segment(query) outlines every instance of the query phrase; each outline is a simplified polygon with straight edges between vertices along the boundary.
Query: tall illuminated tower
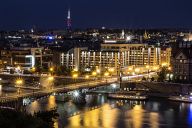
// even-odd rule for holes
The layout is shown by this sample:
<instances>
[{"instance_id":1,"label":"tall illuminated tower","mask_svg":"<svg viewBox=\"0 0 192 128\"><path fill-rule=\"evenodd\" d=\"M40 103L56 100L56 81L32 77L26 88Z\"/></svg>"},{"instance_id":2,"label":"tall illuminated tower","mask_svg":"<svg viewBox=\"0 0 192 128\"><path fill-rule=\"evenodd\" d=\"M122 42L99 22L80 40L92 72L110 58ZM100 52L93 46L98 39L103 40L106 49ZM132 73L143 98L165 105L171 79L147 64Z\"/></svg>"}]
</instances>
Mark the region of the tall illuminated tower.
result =
<instances>
[{"instance_id":1,"label":"tall illuminated tower","mask_svg":"<svg viewBox=\"0 0 192 128\"><path fill-rule=\"evenodd\" d=\"M71 13L70 9L68 9L67 22L67 30L70 31L71 29L72 24L71 23Z\"/></svg>"}]
</instances>

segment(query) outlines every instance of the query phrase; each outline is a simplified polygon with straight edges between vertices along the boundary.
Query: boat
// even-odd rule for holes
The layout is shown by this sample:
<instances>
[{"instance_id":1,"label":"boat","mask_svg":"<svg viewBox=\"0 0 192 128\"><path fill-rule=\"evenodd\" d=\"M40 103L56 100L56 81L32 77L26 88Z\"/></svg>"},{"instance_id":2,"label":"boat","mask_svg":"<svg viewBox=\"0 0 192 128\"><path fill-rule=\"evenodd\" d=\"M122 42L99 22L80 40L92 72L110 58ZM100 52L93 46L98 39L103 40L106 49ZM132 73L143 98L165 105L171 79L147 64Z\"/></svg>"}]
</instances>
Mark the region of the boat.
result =
<instances>
[{"instance_id":1,"label":"boat","mask_svg":"<svg viewBox=\"0 0 192 128\"><path fill-rule=\"evenodd\" d=\"M172 101L182 102L191 103L192 103L192 96L185 95L187 96L170 96L168 99Z\"/></svg>"},{"instance_id":2,"label":"boat","mask_svg":"<svg viewBox=\"0 0 192 128\"><path fill-rule=\"evenodd\" d=\"M106 97L114 99L119 99L132 100L146 100L149 98L145 95L136 95L122 94L110 94Z\"/></svg>"}]
</instances>

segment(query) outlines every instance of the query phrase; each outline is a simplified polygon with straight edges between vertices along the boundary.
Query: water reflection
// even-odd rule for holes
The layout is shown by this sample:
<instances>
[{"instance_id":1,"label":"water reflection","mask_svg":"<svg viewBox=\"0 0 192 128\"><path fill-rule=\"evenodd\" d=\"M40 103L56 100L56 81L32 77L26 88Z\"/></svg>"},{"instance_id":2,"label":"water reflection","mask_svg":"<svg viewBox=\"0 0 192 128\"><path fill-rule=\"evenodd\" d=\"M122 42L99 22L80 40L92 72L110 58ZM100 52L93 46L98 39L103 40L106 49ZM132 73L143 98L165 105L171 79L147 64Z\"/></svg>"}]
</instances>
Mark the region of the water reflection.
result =
<instances>
[{"instance_id":1,"label":"water reflection","mask_svg":"<svg viewBox=\"0 0 192 128\"><path fill-rule=\"evenodd\" d=\"M190 106L188 118L188 122L192 128L192 104L190 104Z\"/></svg>"},{"instance_id":2,"label":"water reflection","mask_svg":"<svg viewBox=\"0 0 192 128\"><path fill-rule=\"evenodd\" d=\"M131 111L130 110L131 114L131 117L133 121L133 127L136 128L141 128L143 120L143 111L144 111L141 106L142 105L136 105L136 107L135 105Z\"/></svg>"},{"instance_id":3,"label":"water reflection","mask_svg":"<svg viewBox=\"0 0 192 128\"><path fill-rule=\"evenodd\" d=\"M116 124L117 119L119 112L117 109L112 109L109 104L106 104L102 106L101 110L102 114L101 117L102 127L111 128L113 128Z\"/></svg>"},{"instance_id":4,"label":"water reflection","mask_svg":"<svg viewBox=\"0 0 192 128\"><path fill-rule=\"evenodd\" d=\"M57 107L57 111L60 115L58 119L54 120L54 128L64 128L62 127L69 128L144 128L142 127L149 128L156 128L173 127L171 128L177 127L188 128L192 127L192 104L183 104L167 101L151 101L143 102L145 101L140 102L132 101L123 101L109 100L104 96L93 96L95 95L86 97L87 101L86 105L77 105L71 102L57 102L55 96L51 96L46 99L41 99L43 100L33 102L31 105L27 106L28 113L29 112L44 110L48 110Z\"/></svg>"},{"instance_id":5,"label":"water reflection","mask_svg":"<svg viewBox=\"0 0 192 128\"><path fill-rule=\"evenodd\" d=\"M160 118L158 113L152 112L150 114L150 123L149 121L151 128L159 128L159 124L158 121L159 123L159 118Z\"/></svg>"},{"instance_id":6,"label":"water reflection","mask_svg":"<svg viewBox=\"0 0 192 128\"><path fill-rule=\"evenodd\" d=\"M28 107L27 105L27 111L32 114L35 112L43 111L48 110L50 110L57 107L57 105L56 101L55 96L50 96L46 99L38 100L33 101Z\"/></svg>"},{"instance_id":7,"label":"water reflection","mask_svg":"<svg viewBox=\"0 0 192 128\"><path fill-rule=\"evenodd\" d=\"M47 109L49 110L54 108L58 105L56 105L56 101L55 96L50 96L48 99Z\"/></svg>"}]
</instances>

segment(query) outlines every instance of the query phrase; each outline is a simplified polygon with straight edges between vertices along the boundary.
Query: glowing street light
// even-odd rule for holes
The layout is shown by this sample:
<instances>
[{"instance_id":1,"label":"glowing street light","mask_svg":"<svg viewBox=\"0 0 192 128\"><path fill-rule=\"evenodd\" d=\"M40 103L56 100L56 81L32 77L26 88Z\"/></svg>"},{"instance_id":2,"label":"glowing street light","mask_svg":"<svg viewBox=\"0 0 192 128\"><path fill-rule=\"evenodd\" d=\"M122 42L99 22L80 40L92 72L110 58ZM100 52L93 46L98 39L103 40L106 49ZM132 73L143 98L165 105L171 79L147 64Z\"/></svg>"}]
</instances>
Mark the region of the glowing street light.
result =
<instances>
[{"instance_id":1,"label":"glowing street light","mask_svg":"<svg viewBox=\"0 0 192 128\"><path fill-rule=\"evenodd\" d=\"M173 69L170 67L168 67L168 70L171 71Z\"/></svg>"},{"instance_id":2,"label":"glowing street light","mask_svg":"<svg viewBox=\"0 0 192 128\"><path fill-rule=\"evenodd\" d=\"M48 84L51 89L53 88L53 84L54 78L53 76L49 76L47 79L49 84Z\"/></svg>"},{"instance_id":3,"label":"glowing street light","mask_svg":"<svg viewBox=\"0 0 192 128\"><path fill-rule=\"evenodd\" d=\"M49 80L50 82L54 80L54 77L53 76L49 76L48 78L48 82Z\"/></svg>"},{"instance_id":4,"label":"glowing street light","mask_svg":"<svg viewBox=\"0 0 192 128\"><path fill-rule=\"evenodd\" d=\"M90 78L88 74L87 76L86 74L85 79L89 79Z\"/></svg>"},{"instance_id":5,"label":"glowing street light","mask_svg":"<svg viewBox=\"0 0 192 128\"><path fill-rule=\"evenodd\" d=\"M137 68L135 70L136 73L139 73L141 71L139 70L141 69Z\"/></svg>"},{"instance_id":6,"label":"glowing street light","mask_svg":"<svg viewBox=\"0 0 192 128\"><path fill-rule=\"evenodd\" d=\"M154 66L153 68L156 72L159 68L158 66Z\"/></svg>"},{"instance_id":7,"label":"glowing street light","mask_svg":"<svg viewBox=\"0 0 192 128\"><path fill-rule=\"evenodd\" d=\"M105 72L104 75L106 78L106 84L107 82L107 77L109 76L109 72Z\"/></svg>"},{"instance_id":8,"label":"glowing street light","mask_svg":"<svg viewBox=\"0 0 192 128\"><path fill-rule=\"evenodd\" d=\"M21 79L17 79L15 82L16 86L20 86L23 84L23 80ZM17 91L18 94L20 94L20 87L19 87Z\"/></svg>"},{"instance_id":9,"label":"glowing street light","mask_svg":"<svg viewBox=\"0 0 192 128\"><path fill-rule=\"evenodd\" d=\"M0 97L2 94L2 85L0 85Z\"/></svg>"},{"instance_id":10,"label":"glowing street light","mask_svg":"<svg viewBox=\"0 0 192 128\"><path fill-rule=\"evenodd\" d=\"M106 77L110 76L109 75L109 72L105 72L104 75Z\"/></svg>"},{"instance_id":11,"label":"glowing street light","mask_svg":"<svg viewBox=\"0 0 192 128\"><path fill-rule=\"evenodd\" d=\"M130 67L127 69L130 71L134 70Z\"/></svg>"},{"instance_id":12,"label":"glowing street light","mask_svg":"<svg viewBox=\"0 0 192 128\"><path fill-rule=\"evenodd\" d=\"M149 70L150 66L148 64L146 67L148 75L148 80L149 78Z\"/></svg>"},{"instance_id":13,"label":"glowing street light","mask_svg":"<svg viewBox=\"0 0 192 128\"><path fill-rule=\"evenodd\" d=\"M109 71L112 75L114 73L115 69L113 68L109 68L108 72Z\"/></svg>"},{"instance_id":14,"label":"glowing street light","mask_svg":"<svg viewBox=\"0 0 192 128\"><path fill-rule=\"evenodd\" d=\"M23 80L21 79L17 79L15 82L16 85L19 86L23 84Z\"/></svg>"},{"instance_id":15,"label":"glowing street light","mask_svg":"<svg viewBox=\"0 0 192 128\"><path fill-rule=\"evenodd\" d=\"M72 76L73 80L74 78L75 85L76 87L76 80L78 77L78 73L74 73Z\"/></svg>"},{"instance_id":16,"label":"glowing street light","mask_svg":"<svg viewBox=\"0 0 192 128\"><path fill-rule=\"evenodd\" d=\"M76 73L71 76L75 79L78 77L78 74Z\"/></svg>"},{"instance_id":17,"label":"glowing street light","mask_svg":"<svg viewBox=\"0 0 192 128\"><path fill-rule=\"evenodd\" d=\"M77 98L78 96L79 98L79 92L78 91L74 91L73 96Z\"/></svg>"},{"instance_id":18,"label":"glowing street light","mask_svg":"<svg viewBox=\"0 0 192 128\"><path fill-rule=\"evenodd\" d=\"M51 72L55 71L54 70L54 68L52 67L48 70Z\"/></svg>"},{"instance_id":19,"label":"glowing street light","mask_svg":"<svg viewBox=\"0 0 192 128\"><path fill-rule=\"evenodd\" d=\"M97 75L97 72L93 71L92 74L94 77Z\"/></svg>"},{"instance_id":20,"label":"glowing street light","mask_svg":"<svg viewBox=\"0 0 192 128\"><path fill-rule=\"evenodd\" d=\"M117 88L117 85L116 84L112 84L112 88L115 89Z\"/></svg>"},{"instance_id":21,"label":"glowing street light","mask_svg":"<svg viewBox=\"0 0 192 128\"><path fill-rule=\"evenodd\" d=\"M32 67L32 71L35 72L36 70L36 68L34 67Z\"/></svg>"},{"instance_id":22,"label":"glowing street light","mask_svg":"<svg viewBox=\"0 0 192 128\"><path fill-rule=\"evenodd\" d=\"M96 70L97 74L100 74L101 70L100 72L100 69L98 69Z\"/></svg>"},{"instance_id":23,"label":"glowing street light","mask_svg":"<svg viewBox=\"0 0 192 128\"><path fill-rule=\"evenodd\" d=\"M162 63L162 67L168 66L167 65L167 63Z\"/></svg>"},{"instance_id":24,"label":"glowing street light","mask_svg":"<svg viewBox=\"0 0 192 128\"><path fill-rule=\"evenodd\" d=\"M21 70L21 67L19 66L17 66L17 70Z\"/></svg>"}]
</instances>

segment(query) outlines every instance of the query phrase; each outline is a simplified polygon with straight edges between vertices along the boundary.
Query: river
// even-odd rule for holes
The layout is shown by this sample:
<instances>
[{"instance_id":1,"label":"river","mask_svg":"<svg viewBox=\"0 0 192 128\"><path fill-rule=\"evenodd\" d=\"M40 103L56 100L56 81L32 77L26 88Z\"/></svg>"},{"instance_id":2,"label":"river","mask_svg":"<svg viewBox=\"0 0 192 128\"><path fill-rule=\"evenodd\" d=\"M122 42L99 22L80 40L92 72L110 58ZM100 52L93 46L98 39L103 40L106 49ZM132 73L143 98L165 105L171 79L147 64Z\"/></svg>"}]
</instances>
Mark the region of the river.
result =
<instances>
[{"instance_id":1,"label":"river","mask_svg":"<svg viewBox=\"0 0 192 128\"><path fill-rule=\"evenodd\" d=\"M57 111L60 115L58 119L54 120L55 122L54 127L57 128L192 128L192 104L174 102L166 100L160 99L151 99L147 101L137 101L115 100L110 100L104 95L87 95L86 98L87 103L83 105L77 105L71 102L57 102L55 96L51 96L34 102L27 107L27 112L32 113L35 111L45 110L49 110L57 106Z\"/></svg>"}]
</instances>

